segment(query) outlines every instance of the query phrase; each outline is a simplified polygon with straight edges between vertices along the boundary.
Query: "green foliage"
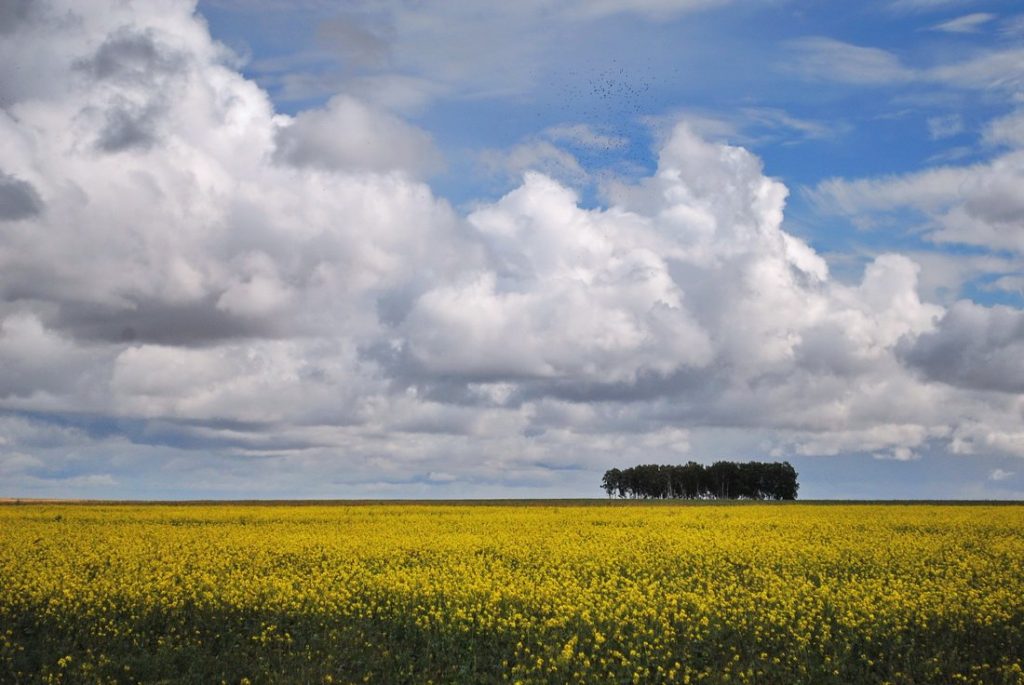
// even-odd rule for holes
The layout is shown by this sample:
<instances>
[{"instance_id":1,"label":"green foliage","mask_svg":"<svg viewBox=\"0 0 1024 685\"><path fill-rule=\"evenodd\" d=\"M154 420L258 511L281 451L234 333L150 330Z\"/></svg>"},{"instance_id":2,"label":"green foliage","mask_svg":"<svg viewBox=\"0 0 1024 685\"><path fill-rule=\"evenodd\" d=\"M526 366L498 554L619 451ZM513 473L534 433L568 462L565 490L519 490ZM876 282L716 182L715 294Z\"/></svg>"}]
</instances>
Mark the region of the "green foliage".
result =
<instances>
[{"instance_id":1,"label":"green foliage","mask_svg":"<svg viewBox=\"0 0 1024 685\"><path fill-rule=\"evenodd\" d=\"M601 487L611 496L651 499L681 498L688 499L710 499L795 500L799 489L796 470L787 462L740 462L718 461L707 467L691 461L684 465L640 465L621 470L613 467L604 474Z\"/></svg>"}]
</instances>

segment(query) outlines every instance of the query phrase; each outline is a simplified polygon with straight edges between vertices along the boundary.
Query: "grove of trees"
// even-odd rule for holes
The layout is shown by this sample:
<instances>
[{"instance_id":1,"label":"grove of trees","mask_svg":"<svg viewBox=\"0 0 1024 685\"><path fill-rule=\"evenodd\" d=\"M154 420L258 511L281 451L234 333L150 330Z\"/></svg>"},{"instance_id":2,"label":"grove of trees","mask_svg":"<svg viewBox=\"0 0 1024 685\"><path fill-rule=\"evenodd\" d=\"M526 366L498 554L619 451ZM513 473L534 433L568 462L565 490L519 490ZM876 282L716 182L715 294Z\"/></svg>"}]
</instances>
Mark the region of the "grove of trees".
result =
<instances>
[{"instance_id":1,"label":"grove of trees","mask_svg":"<svg viewBox=\"0 0 1024 685\"><path fill-rule=\"evenodd\" d=\"M798 487L796 470L787 462L744 462L718 461L708 466L691 461L684 465L639 465L624 469L613 468L604 473L602 487L610 497L656 499L674 498L705 499L796 500Z\"/></svg>"}]
</instances>

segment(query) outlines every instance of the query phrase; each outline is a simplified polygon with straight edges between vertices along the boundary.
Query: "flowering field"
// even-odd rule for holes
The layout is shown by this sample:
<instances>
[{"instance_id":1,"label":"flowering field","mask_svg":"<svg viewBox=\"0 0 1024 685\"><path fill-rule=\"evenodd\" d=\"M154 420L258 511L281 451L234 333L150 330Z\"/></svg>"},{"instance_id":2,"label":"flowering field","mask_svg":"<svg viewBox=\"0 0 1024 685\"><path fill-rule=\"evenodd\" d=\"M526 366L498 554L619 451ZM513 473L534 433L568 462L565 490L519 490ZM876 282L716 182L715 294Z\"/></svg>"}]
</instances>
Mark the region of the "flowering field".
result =
<instances>
[{"instance_id":1,"label":"flowering field","mask_svg":"<svg viewBox=\"0 0 1024 685\"><path fill-rule=\"evenodd\" d=\"M16 505L0 506L0 682L284 682L799 683L1024 683L1024 507L973 505L699 505L614 503L558 505Z\"/></svg>"}]
</instances>

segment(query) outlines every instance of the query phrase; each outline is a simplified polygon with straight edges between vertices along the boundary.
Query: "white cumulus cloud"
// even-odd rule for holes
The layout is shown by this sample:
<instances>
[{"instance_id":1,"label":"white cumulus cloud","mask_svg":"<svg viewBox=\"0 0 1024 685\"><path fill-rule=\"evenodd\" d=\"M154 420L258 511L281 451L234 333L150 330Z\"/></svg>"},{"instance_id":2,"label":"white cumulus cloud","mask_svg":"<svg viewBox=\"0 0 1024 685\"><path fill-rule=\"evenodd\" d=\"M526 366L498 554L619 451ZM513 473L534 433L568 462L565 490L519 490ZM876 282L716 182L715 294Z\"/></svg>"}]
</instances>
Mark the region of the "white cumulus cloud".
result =
<instances>
[{"instance_id":1,"label":"white cumulus cloud","mask_svg":"<svg viewBox=\"0 0 1024 685\"><path fill-rule=\"evenodd\" d=\"M237 457L260 459L276 482L329 493L334 479L365 492L473 485L481 495L502 487L555 488L563 477L625 459L680 459L711 430L750 431L763 449L809 455L862 450L907 460L933 442L960 453L1023 453L1012 359L1020 346L1019 312L961 304L948 310L921 297L919 264L903 254L881 254L852 283L834 279L823 256L783 227L787 191L746 148L705 141L684 123L671 127L650 177L606 183L602 207L583 207L570 182L532 168L545 158L524 156L522 182L503 197L460 213L421 180L438 160L428 134L348 93L290 117L277 113L264 92L238 72L188 2L106 3L55 2L25 14L0 51L0 359L0 408L17 418L0 422L0 459L31 488L99 488L138 481L138 460L151 458L192 486L261 492ZM1011 153L987 166L857 184L837 181L820 189L850 206L916 201L942 224L936 238L981 240L1018 249L1017 157ZM904 72L882 54L856 52L854 68L870 81ZM618 144L577 126L547 135L578 144ZM55 443L40 442L39 433L71 416L96 430L52 427ZM629 5L653 13L694 6L694 2ZM953 347L972 351L949 364Z\"/></svg>"}]
</instances>

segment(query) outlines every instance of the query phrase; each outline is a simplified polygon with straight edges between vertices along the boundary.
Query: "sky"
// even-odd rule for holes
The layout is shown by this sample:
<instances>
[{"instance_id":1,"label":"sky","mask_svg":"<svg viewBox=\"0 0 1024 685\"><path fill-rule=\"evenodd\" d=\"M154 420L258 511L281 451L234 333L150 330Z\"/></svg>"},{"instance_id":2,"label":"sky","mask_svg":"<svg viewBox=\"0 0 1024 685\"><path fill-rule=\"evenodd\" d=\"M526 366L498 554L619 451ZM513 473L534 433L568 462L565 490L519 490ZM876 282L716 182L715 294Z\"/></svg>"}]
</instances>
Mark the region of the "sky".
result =
<instances>
[{"instance_id":1,"label":"sky","mask_svg":"<svg viewBox=\"0 0 1024 685\"><path fill-rule=\"evenodd\" d=\"M596 497L604 470L640 464L788 459L800 473L800 498L1024 499L1024 6L1008 0L868 0L855 4L791 0L527 0L501 3L297 0L9 0L0 5L0 497L151 499Z\"/></svg>"}]
</instances>

